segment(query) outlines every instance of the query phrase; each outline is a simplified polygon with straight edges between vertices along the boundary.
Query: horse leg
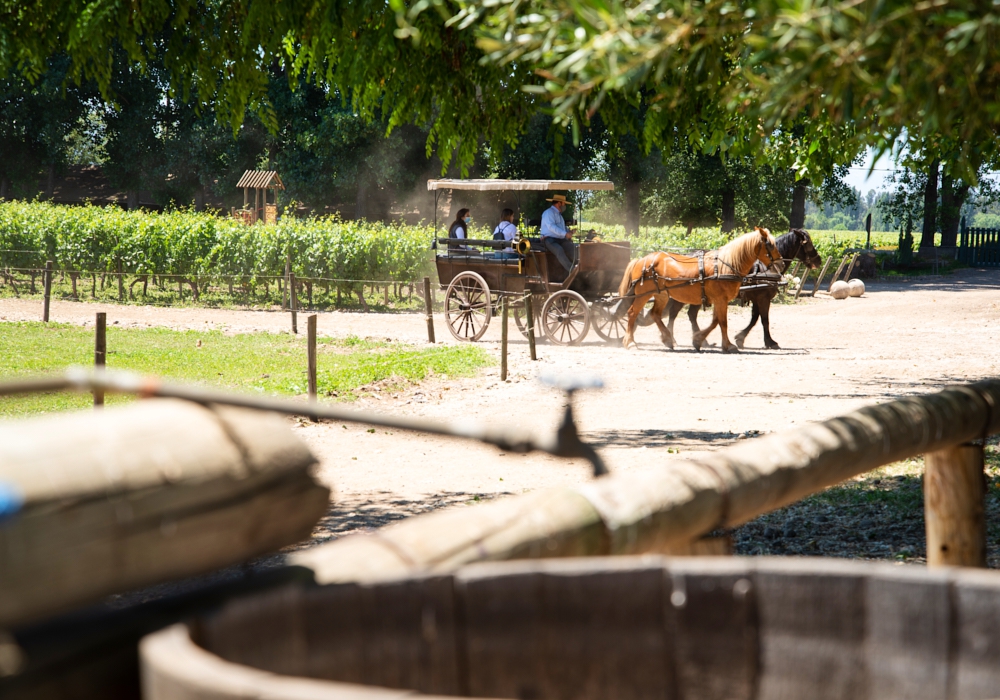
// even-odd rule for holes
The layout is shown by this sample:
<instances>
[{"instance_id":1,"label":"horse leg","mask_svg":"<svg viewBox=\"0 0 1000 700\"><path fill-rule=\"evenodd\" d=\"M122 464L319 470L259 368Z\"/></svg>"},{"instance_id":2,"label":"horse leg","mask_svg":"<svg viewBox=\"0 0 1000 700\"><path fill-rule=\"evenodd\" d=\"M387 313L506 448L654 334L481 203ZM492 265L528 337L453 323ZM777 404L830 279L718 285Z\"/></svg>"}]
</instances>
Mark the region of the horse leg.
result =
<instances>
[{"instance_id":1,"label":"horse leg","mask_svg":"<svg viewBox=\"0 0 1000 700\"><path fill-rule=\"evenodd\" d=\"M765 342L765 348L770 349L780 349L780 346L771 338L769 331L769 309L771 301L770 299L762 299L760 305L760 313Z\"/></svg>"},{"instance_id":2,"label":"horse leg","mask_svg":"<svg viewBox=\"0 0 1000 700\"><path fill-rule=\"evenodd\" d=\"M727 329L728 323L728 303L715 304L716 319L720 328L722 339L722 351L725 353L734 353L739 352L739 348L729 340Z\"/></svg>"},{"instance_id":3,"label":"horse leg","mask_svg":"<svg viewBox=\"0 0 1000 700\"><path fill-rule=\"evenodd\" d=\"M701 307L697 304L689 304L688 315L693 334L698 333L700 329L697 320L698 314Z\"/></svg>"},{"instance_id":4,"label":"horse leg","mask_svg":"<svg viewBox=\"0 0 1000 700\"><path fill-rule=\"evenodd\" d=\"M662 301L660 297L654 297L654 304L651 311L651 315L660 330L661 340L668 348L672 350L674 345L671 329L664 325L662 318L665 309L673 300L667 297L666 301Z\"/></svg>"},{"instance_id":5,"label":"horse leg","mask_svg":"<svg viewBox=\"0 0 1000 700\"><path fill-rule=\"evenodd\" d=\"M673 326L680 309L683 308L683 303L676 300L677 299L670 298L667 304L666 311L668 319L667 326L667 332L671 342L669 346L673 350Z\"/></svg>"},{"instance_id":6,"label":"horse leg","mask_svg":"<svg viewBox=\"0 0 1000 700\"><path fill-rule=\"evenodd\" d=\"M628 350L634 343L634 333L638 317L651 295L645 295L641 297L637 294L627 312L627 327L626 332L623 338L623 347Z\"/></svg>"},{"instance_id":7,"label":"horse leg","mask_svg":"<svg viewBox=\"0 0 1000 700\"><path fill-rule=\"evenodd\" d=\"M743 349L745 340L749 332L756 324L761 314L757 300L752 300L752 316L749 325L735 336L735 342L739 349Z\"/></svg>"},{"instance_id":8,"label":"horse leg","mask_svg":"<svg viewBox=\"0 0 1000 700\"><path fill-rule=\"evenodd\" d=\"M704 329L699 331L693 335L692 341L696 350L700 351L702 346L705 342L707 336L719 323L719 313L718 306L714 304L714 310L712 320L709 326ZM728 345L728 338L725 338L725 341Z\"/></svg>"}]
</instances>

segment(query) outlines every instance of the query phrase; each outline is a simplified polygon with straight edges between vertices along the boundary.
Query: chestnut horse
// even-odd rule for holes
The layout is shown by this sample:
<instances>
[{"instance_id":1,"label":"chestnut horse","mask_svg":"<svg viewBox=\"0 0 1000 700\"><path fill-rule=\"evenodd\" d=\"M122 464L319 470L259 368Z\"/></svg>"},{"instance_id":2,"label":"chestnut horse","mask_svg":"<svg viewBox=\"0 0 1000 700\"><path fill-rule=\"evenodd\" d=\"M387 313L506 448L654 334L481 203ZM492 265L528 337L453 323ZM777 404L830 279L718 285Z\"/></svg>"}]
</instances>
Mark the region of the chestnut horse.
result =
<instances>
[{"instance_id":1,"label":"chestnut horse","mask_svg":"<svg viewBox=\"0 0 1000 700\"><path fill-rule=\"evenodd\" d=\"M743 279L757 262L769 267L781 258L774 238L767 229L757 227L754 231L739 237L715 251L709 251L697 257L659 252L631 261L625 272L618 291L619 297L631 299L626 333L623 339L623 346L628 349L634 342L634 332L638 317L649 300L653 298L654 304L650 314L660 330L662 342L672 348L673 340L662 320L664 310L671 298L686 304L711 304L714 311L711 324L696 334L693 340L695 348L699 350L710 332L718 325L721 331L723 352L735 352L739 349L730 342L727 331L727 316L728 304L738 293Z\"/></svg>"},{"instance_id":2,"label":"chestnut horse","mask_svg":"<svg viewBox=\"0 0 1000 700\"><path fill-rule=\"evenodd\" d=\"M799 260L809 269L817 269L823 262L815 248L809 233L803 229L793 229L788 233L776 238L776 246L783 259L777 262L770 270L779 274L785 273L790 261ZM745 338L760 318L762 324L766 349L781 349L772 338L769 331L769 311L771 302L778 293L778 285L773 285L741 290L738 296L740 300L752 303L752 315L749 325L737 334L734 339L738 348L743 349ZM668 335L672 338L674 320L684 304L672 298L666 308ZM691 304L688 313L693 335L699 332L697 317L700 305ZM751 275L768 272L759 262L751 271Z\"/></svg>"}]
</instances>

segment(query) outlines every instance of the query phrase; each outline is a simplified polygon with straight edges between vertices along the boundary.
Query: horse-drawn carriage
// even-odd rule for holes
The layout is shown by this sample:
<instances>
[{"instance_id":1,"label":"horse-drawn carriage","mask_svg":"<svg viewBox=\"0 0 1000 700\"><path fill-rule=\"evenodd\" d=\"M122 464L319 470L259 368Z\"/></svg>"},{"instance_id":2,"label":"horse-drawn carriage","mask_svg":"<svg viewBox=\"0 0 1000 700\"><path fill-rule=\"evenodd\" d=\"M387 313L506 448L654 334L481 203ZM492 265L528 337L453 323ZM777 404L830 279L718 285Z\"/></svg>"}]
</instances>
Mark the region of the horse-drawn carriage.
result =
<instances>
[{"instance_id":1,"label":"horse-drawn carriage","mask_svg":"<svg viewBox=\"0 0 1000 700\"><path fill-rule=\"evenodd\" d=\"M444 312L449 331L459 340L474 341L482 338L502 298L507 301L520 331L526 335L528 330L526 299L531 298L534 325L551 342L561 345L574 345L581 342L592 327L599 336L609 342L620 342L625 330L623 315L615 309L619 284L631 258L630 244L626 242L603 242L598 239L582 240L579 244L572 269L567 272L552 255L542 247L539 240L519 234L514 242L491 240L438 238L437 269L441 288L445 289ZM435 230L437 198L441 190L506 191L613 190L613 183L604 181L491 180L428 180L428 189L435 192ZM496 254L513 244L516 254Z\"/></svg>"}]
</instances>

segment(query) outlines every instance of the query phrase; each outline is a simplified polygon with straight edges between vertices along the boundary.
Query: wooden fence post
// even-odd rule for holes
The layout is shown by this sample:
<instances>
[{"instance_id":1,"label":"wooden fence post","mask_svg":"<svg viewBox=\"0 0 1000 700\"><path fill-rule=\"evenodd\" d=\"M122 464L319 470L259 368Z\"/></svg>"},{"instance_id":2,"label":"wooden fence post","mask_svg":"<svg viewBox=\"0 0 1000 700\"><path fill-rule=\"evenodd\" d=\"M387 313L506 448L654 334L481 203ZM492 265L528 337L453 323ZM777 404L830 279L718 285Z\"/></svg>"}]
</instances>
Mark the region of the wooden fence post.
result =
<instances>
[{"instance_id":1,"label":"wooden fence post","mask_svg":"<svg viewBox=\"0 0 1000 700\"><path fill-rule=\"evenodd\" d=\"M295 280L295 276L293 272L289 273L288 282L286 285L286 289L289 295L291 311L291 322L293 334L297 334L297 298Z\"/></svg>"},{"instance_id":2,"label":"wooden fence post","mask_svg":"<svg viewBox=\"0 0 1000 700\"><path fill-rule=\"evenodd\" d=\"M855 252L848 267L845 276L844 280L849 280L856 264L859 254Z\"/></svg>"},{"instance_id":3,"label":"wooden fence post","mask_svg":"<svg viewBox=\"0 0 1000 700\"><path fill-rule=\"evenodd\" d=\"M532 300L532 296L531 292L527 292L524 297L525 311L530 357L533 362L537 360L534 330L534 321Z\"/></svg>"},{"instance_id":4,"label":"wooden fence post","mask_svg":"<svg viewBox=\"0 0 1000 700\"><path fill-rule=\"evenodd\" d=\"M426 276L423 279L423 284L425 304L427 329L428 335L428 342L432 344L436 343L433 321L433 304L431 294L430 278Z\"/></svg>"},{"instance_id":5,"label":"wooden fence post","mask_svg":"<svg viewBox=\"0 0 1000 700\"><path fill-rule=\"evenodd\" d=\"M927 453L925 457L924 492L927 562L928 566L953 566L986 567L986 532L984 507L985 483L983 445L965 444Z\"/></svg>"},{"instance_id":6,"label":"wooden fence post","mask_svg":"<svg viewBox=\"0 0 1000 700\"><path fill-rule=\"evenodd\" d=\"M49 260L45 264L45 270L43 283L44 291L43 314L43 322L48 322L50 317L50 303L53 267L53 261Z\"/></svg>"},{"instance_id":7,"label":"wooden fence post","mask_svg":"<svg viewBox=\"0 0 1000 700\"><path fill-rule=\"evenodd\" d=\"M291 258L290 253L286 255L286 261L284 277L284 287L282 295L282 308L286 310L289 306L288 295L288 284L291 273Z\"/></svg>"},{"instance_id":8,"label":"wooden fence post","mask_svg":"<svg viewBox=\"0 0 1000 700\"><path fill-rule=\"evenodd\" d=\"M307 351L308 373L308 397L311 403L317 401L317 350L316 346L317 340L317 315L313 314L307 318ZM314 415L311 420L317 421L317 417Z\"/></svg>"},{"instance_id":9,"label":"wooden fence post","mask_svg":"<svg viewBox=\"0 0 1000 700\"><path fill-rule=\"evenodd\" d=\"M821 287L823 279L832 260L832 256L828 256L810 293L810 297L814 297L817 290Z\"/></svg>"},{"instance_id":10,"label":"wooden fence post","mask_svg":"<svg viewBox=\"0 0 1000 700\"><path fill-rule=\"evenodd\" d=\"M506 381L508 372L507 360L508 358L508 327L509 305L507 297L501 297L500 302L502 306L501 327L501 356L500 377L501 381Z\"/></svg>"},{"instance_id":11,"label":"wooden fence post","mask_svg":"<svg viewBox=\"0 0 1000 700\"><path fill-rule=\"evenodd\" d=\"M830 281L827 291L829 293L832 289L833 284L838 280L847 262L849 256L845 255L841 261L836 271Z\"/></svg>"},{"instance_id":12,"label":"wooden fence post","mask_svg":"<svg viewBox=\"0 0 1000 700\"><path fill-rule=\"evenodd\" d=\"M805 286L809 276L812 270L807 267L804 272L796 291L794 298L796 302Z\"/></svg>"},{"instance_id":13,"label":"wooden fence post","mask_svg":"<svg viewBox=\"0 0 1000 700\"><path fill-rule=\"evenodd\" d=\"M95 335L95 353L94 357L95 369L99 370L104 368L106 364L106 312L99 312L96 314ZM93 393L94 407L98 408L104 405L104 391L96 388Z\"/></svg>"}]
</instances>

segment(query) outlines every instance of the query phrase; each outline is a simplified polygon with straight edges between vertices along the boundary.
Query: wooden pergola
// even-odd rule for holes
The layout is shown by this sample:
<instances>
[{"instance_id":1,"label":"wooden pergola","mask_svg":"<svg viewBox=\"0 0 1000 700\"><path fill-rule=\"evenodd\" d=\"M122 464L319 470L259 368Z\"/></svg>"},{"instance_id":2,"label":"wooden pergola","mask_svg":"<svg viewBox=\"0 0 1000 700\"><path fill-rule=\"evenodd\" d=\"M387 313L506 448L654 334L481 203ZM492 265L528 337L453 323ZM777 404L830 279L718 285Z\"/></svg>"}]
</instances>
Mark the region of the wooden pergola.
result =
<instances>
[{"instance_id":1,"label":"wooden pergola","mask_svg":"<svg viewBox=\"0 0 1000 700\"><path fill-rule=\"evenodd\" d=\"M243 174L236 186L244 190L244 205L241 211L233 211L233 215L249 224L253 224L260 220L266 223L275 223L277 219L276 190L285 188L276 171L268 171L248 170ZM253 193L253 209L248 209L251 189ZM271 196L271 202L268 202L268 190L274 191Z\"/></svg>"}]
</instances>

